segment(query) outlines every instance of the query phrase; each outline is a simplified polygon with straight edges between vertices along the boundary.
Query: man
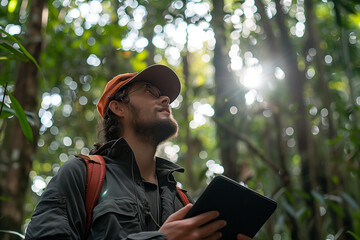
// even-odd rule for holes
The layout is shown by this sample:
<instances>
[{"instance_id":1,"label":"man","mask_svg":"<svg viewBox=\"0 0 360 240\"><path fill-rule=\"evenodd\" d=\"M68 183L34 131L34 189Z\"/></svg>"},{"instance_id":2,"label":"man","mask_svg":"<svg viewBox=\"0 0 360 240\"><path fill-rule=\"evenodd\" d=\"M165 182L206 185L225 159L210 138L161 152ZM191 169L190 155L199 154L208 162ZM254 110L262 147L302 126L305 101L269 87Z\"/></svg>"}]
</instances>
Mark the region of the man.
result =
<instances>
[{"instance_id":1,"label":"man","mask_svg":"<svg viewBox=\"0 0 360 240\"><path fill-rule=\"evenodd\" d=\"M168 67L161 65L152 65L138 74L134 73L119 75L109 81L97 105L98 110L103 119L104 132L106 143L93 150L92 154L102 155L106 163L106 174L98 204L94 207L91 227L87 239L220 239L221 233L217 231L225 226L226 222L222 220L211 221L220 214L214 211L205 213L192 218L183 219L193 204L183 206L176 189L176 181L172 175L174 171L184 172L182 168L173 163L155 156L157 146L162 142L176 135L178 128L177 122L173 118L169 104L180 94L180 82L176 74ZM26 239L85 239L86 213L84 204L86 179L86 165L79 159L74 159L65 163L51 181L40 199L26 233ZM239 234L238 239L250 239Z\"/></svg>"}]
</instances>

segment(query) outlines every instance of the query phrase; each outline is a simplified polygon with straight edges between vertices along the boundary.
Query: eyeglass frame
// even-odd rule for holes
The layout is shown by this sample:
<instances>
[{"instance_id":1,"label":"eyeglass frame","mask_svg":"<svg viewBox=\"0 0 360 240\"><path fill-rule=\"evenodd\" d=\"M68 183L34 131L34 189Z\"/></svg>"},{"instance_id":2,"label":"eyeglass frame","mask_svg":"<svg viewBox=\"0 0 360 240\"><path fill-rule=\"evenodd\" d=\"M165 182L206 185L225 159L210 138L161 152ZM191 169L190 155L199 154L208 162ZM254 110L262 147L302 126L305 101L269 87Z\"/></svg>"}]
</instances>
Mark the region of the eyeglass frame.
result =
<instances>
[{"instance_id":1,"label":"eyeglass frame","mask_svg":"<svg viewBox=\"0 0 360 240\"><path fill-rule=\"evenodd\" d=\"M146 88L146 91L150 93L153 97L157 99L161 97L162 95L161 91L159 89L152 85L148 83L145 84L134 90L128 93L127 94L128 97L130 94L140 90L144 88ZM154 89L157 89L157 95L155 92L154 94Z\"/></svg>"}]
</instances>

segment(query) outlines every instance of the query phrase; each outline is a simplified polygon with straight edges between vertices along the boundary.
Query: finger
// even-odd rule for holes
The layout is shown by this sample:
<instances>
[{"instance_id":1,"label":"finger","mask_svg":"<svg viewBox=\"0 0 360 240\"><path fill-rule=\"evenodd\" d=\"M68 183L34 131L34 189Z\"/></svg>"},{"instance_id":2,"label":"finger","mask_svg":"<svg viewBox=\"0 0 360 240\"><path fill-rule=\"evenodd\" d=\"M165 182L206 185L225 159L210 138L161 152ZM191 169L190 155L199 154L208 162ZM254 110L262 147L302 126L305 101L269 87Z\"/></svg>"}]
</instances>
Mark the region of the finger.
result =
<instances>
[{"instance_id":1,"label":"finger","mask_svg":"<svg viewBox=\"0 0 360 240\"><path fill-rule=\"evenodd\" d=\"M215 211L210 211L198 215L189 219L190 220L192 221L194 226L200 227L201 226L218 217L219 216L219 212Z\"/></svg>"},{"instance_id":2,"label":"finger","mask_svg":"<svg viewBox=\"0 0 360 240\"><path fill-rule=\"evenodd\" d=\"M205 240L216 240L221 238L222 237L222 233L218 232L217 232L212 235L208 237L202 239Z\"/></svg>"},{"instance_id":3,"label":"finger","mask_svg":"<svg viewBox=\"0 0 360 240\"><path fill-rule=\"evenodd\" d=\"M242 234L238 234L237 236L237 240L251 240L253 239L247 236Z\"/></svg>"},{"instance_id":4,"label":"finger","mask_svg":"<svg viewBox=\"0 0 360 240\"><path fill-rule=\"evenodd\" d=\"M201 236L205 236L204 237L213 235L215 233L222 228L226 226L226 221L222 220L218 220L216 221L215 221L205 225L198 230L201 232L199 232Z\"/></svg>"},{"instance_id":5,"label":"finger","mask_svg":"<svg viewBox=\"0 0 360 240\"><path fill-rule=\"evenodd\" d=\"M169 222L183 219L189 211L193 205L193 204L190 203L188 204L176 212L170 215L166 221L167 222Z\"/></svg>"}]
</instances>

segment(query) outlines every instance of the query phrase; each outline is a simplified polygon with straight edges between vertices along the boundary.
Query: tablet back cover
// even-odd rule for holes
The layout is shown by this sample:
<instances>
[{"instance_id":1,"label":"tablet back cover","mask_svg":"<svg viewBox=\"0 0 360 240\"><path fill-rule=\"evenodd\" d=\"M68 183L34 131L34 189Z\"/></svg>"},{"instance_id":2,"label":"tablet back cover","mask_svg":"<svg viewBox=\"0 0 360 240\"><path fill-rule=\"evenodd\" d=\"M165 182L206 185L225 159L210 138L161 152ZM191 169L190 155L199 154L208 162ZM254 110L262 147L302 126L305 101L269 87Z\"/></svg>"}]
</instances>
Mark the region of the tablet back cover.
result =
<instances>
[{"instance_id":1,"label":"tablet back cover","mask_svg":"<svg viewBox=\"0 0 360 240\"><path fill-rule=\"evenodd\" d=\"M217 175L207 187L185 218L191 217L209 211L215 210L220 212L218 219L222 219L227 221L227 226L220 230L222 233L222 239L236 239L236 234L241 233L253 238L267 220L275 210L277 206L276 202L226 177Z\"/></svg>"}]
</instances>

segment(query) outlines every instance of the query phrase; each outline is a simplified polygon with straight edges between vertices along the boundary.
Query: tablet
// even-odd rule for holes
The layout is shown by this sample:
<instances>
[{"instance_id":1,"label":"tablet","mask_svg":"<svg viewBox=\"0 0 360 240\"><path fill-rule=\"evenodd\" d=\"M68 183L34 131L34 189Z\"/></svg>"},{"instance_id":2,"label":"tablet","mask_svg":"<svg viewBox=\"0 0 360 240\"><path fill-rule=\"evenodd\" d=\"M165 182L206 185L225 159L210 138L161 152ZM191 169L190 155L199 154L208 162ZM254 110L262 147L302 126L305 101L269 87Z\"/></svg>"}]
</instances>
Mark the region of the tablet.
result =
<instances>
[{"instance_id":1,"label":"tablet","mask_svg":"<svg viewBox=\"0 0 360 240\"><path fill-rule=\"evenodd\" d=\"M192 217L205 212L214 210L219 211L220 215L217 219L222 219L227 221L227 225L219 231L223 234L221 239L235 240L238 233L241 233L253 238L263 225L276 209L277 203L271 199L264 196L224 176L220 175L214 178L204 191L185 217L186 218Z\"/></svg>"}]
</instances>

